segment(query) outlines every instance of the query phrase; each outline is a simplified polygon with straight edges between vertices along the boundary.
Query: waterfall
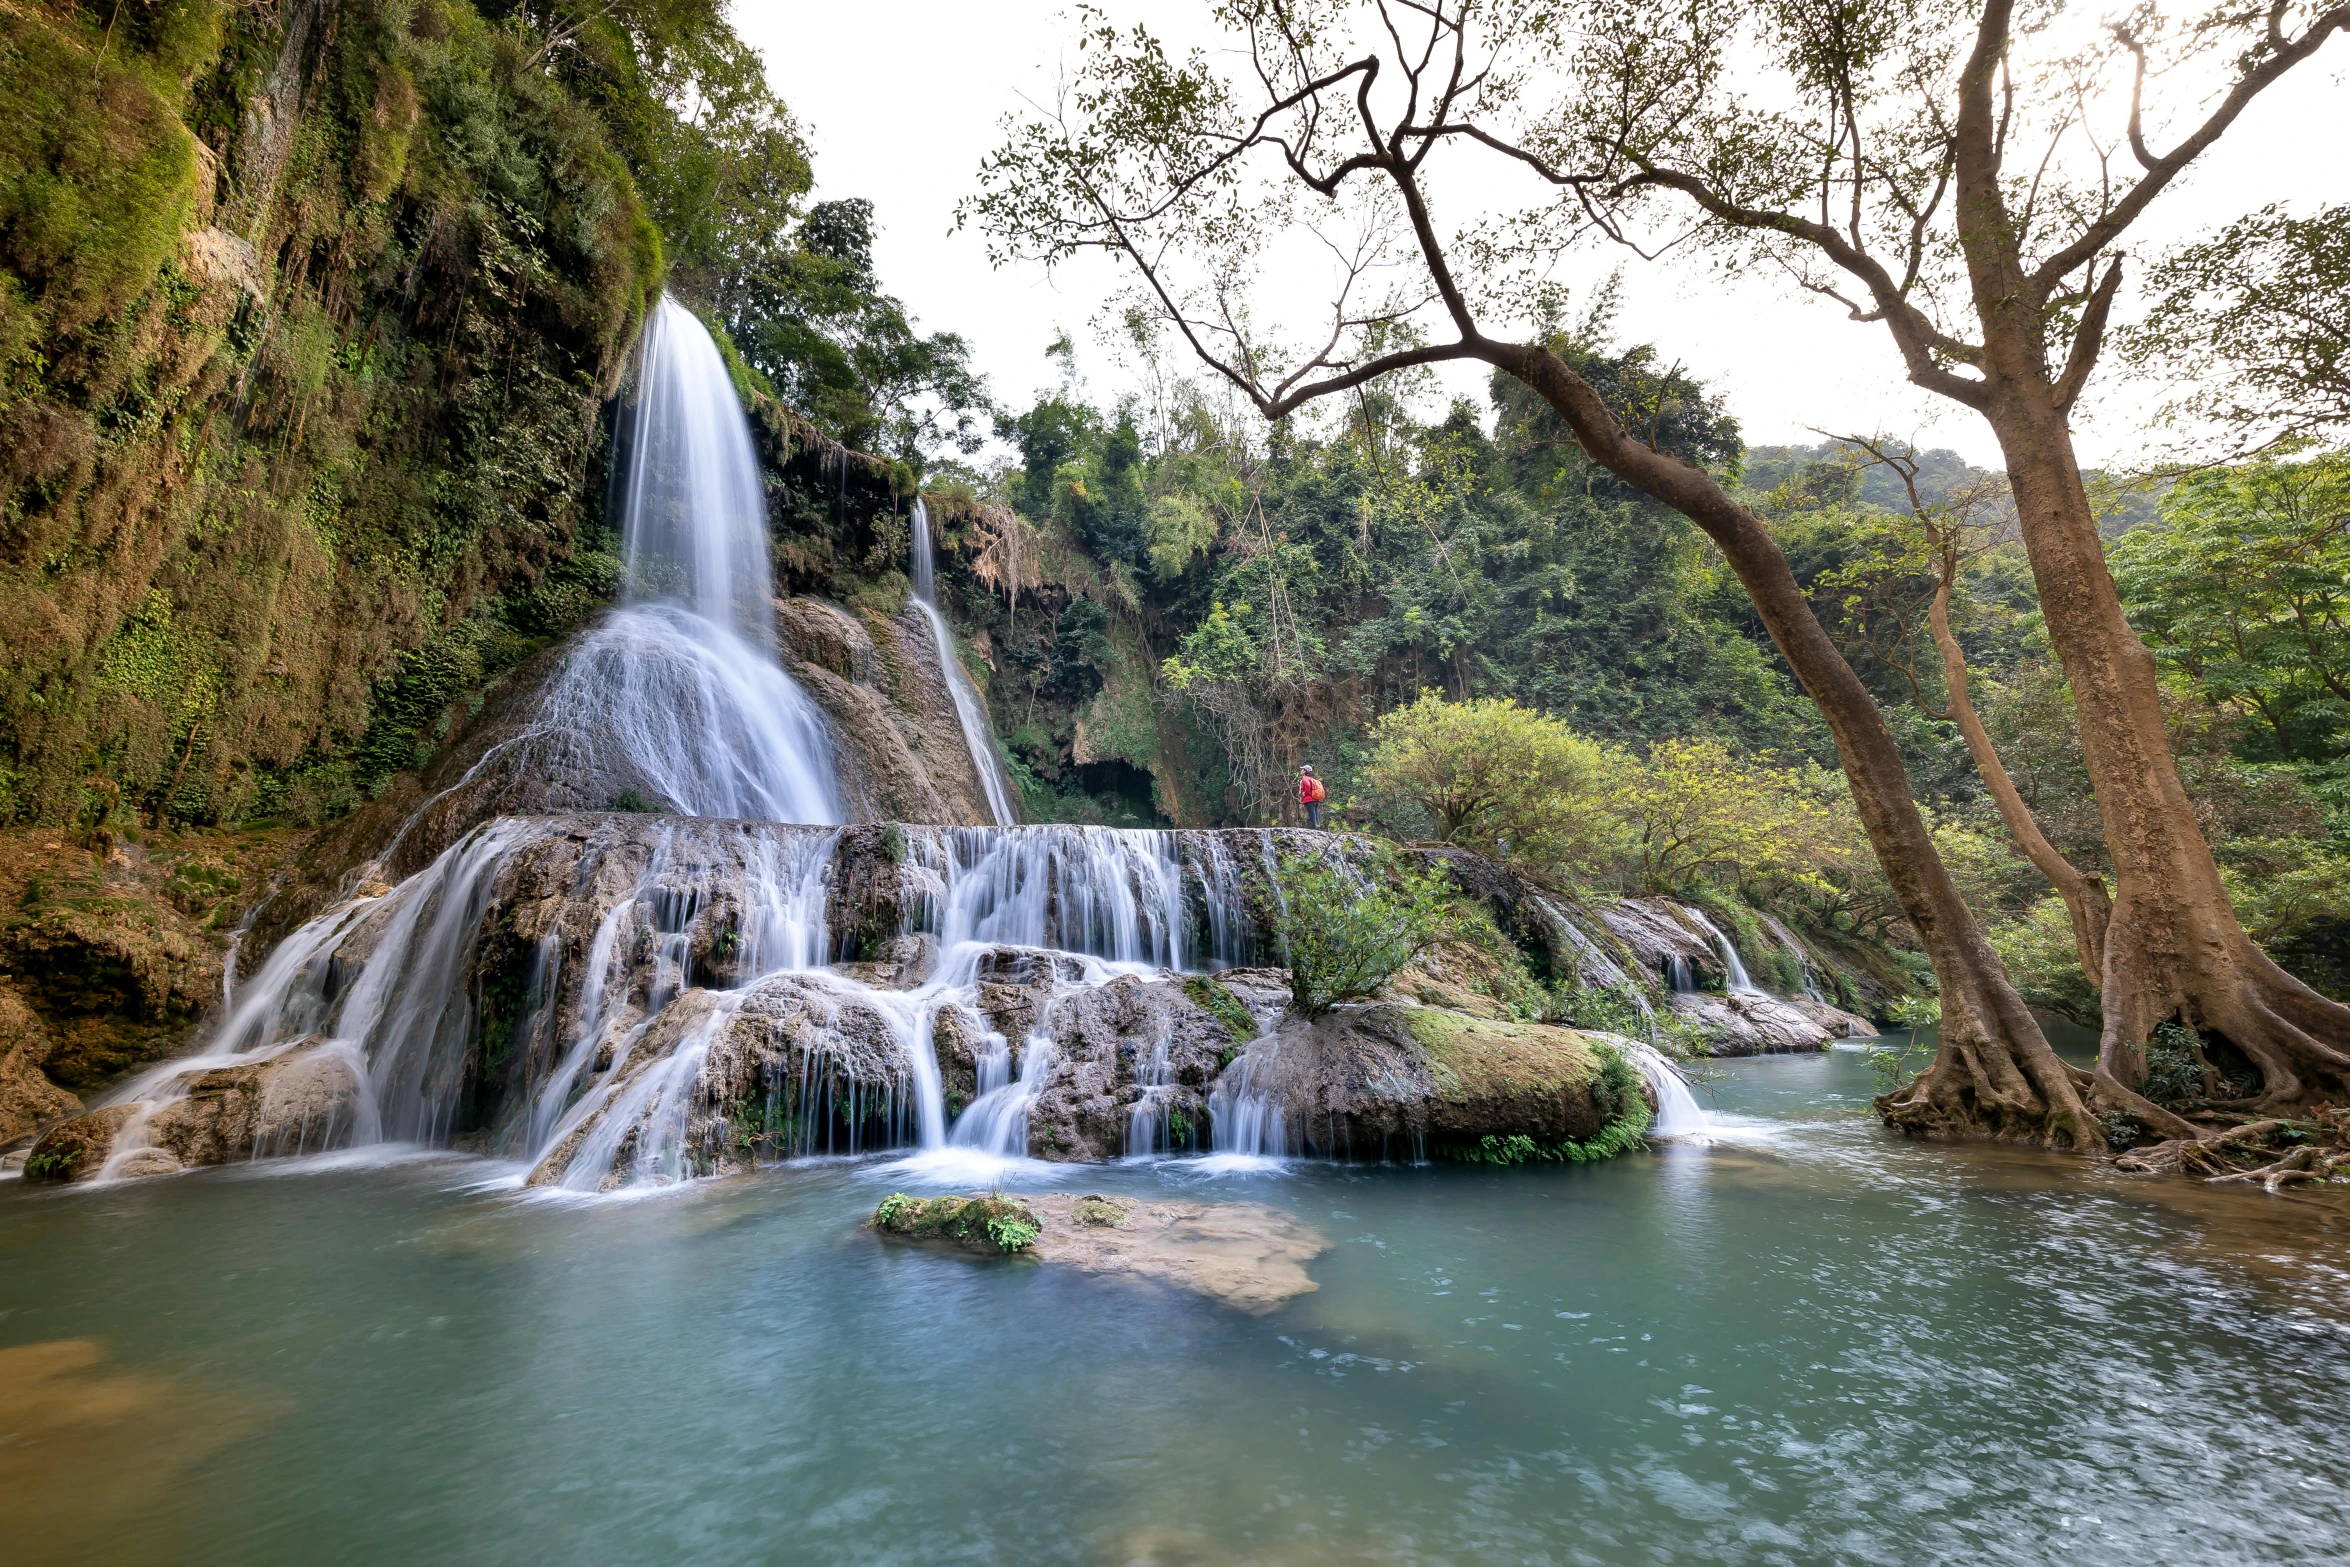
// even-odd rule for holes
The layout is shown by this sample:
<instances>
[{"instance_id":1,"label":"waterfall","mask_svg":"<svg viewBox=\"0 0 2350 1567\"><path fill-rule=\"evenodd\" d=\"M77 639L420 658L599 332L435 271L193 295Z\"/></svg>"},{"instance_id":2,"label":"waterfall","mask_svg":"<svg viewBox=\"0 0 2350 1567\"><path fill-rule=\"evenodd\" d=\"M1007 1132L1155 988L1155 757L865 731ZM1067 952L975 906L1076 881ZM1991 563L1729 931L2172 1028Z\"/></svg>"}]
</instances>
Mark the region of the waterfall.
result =
<instances>
[{"instance_id":1,"label":"waterfall","mask_svg":"<svg viewBox=\"0 0 2350 1567\"><path fill-rule=\"evenodd\" d=\"M1692 1094L1688 1085L1673 1062L1650 1044L1619 1036L1609 1042L1637 1066L1654 1092L1657 1108L1649 1129L1649 1136L1667 1138L1707 1135L1711 1122Z\"/></svg>"},{"instance_id":2,"label":"waterfall","mask_svg":"<svg viewBox=\"0 0 2350 1567\"><path fill-rule=\"evenodd\" d=\"M1759 914L1760 922L1796 961L1801 989L1806 998L1814 1002L1826 1004L1826 999L1818 983L1815 968L1808 951L1783 922L1768 913Z\"/></svg>"},{"instance_id":3,"label":"waterfall","mask_svg":"<svg viewBox=\"0 0 2350 1567\"><path fill-rule=\"evenodd\" d=\"M1241 1170L1260 1167L1290 1155L1290 1138L1284 1110L1269 1084L1259 1082L1272 1046L1261 1040L1233 1061L1218 1078L1208 1097L1212 1153L1207 1166L1212 1169ZM1260 1044L1269 1054L1263 1058L1257 1053Z\"/></svg>"},{"instance_id":4,"label":"waterfall","mask_svg":"<svg viewBox=\"0 0 2350 1567\"><path fill-rule=\"evenodd\" d=\"M934 553L925 503L917 496L911 508L913 606L927 620L969 757L984 791L995 826L1008 827L1015 823L1009 788L995 751L987 718L954 649L952 637L935 600Z\"/></svg>"},{"instance_id":5,"label":"waterfall","mask_svg":"<svg viewBox=\"0 0 2350 1567\"><path fill-rule=\"evenodd\" d=\"M657 603L623 607L585 635L547 686L529 736L534 764L630 781L655 803L688 815L796 823L833 823L842 820L831 739L818 709L767 650L679 604Z\"/></svg>"},{"instance_id":6,"label":"waterfall","mask_svg":"<svg viewBox=\"0 0 2350 1567\"><path fill-rule=\"evenodd\" d=\"M1174 834L1156 831L1068 825L1043 825L1012 829L949 829L945 831L947 895L939 927L943 974L965 976L979 956L996 945L1049 949L1136 968L1183 969L1192 938Z\"/></svg>"},{"instance_id":7,"label":"waterfall","mask_svg":"<svg viewBox=\"0 0 2350 1567\"><path fill-rule=\"evenodd\" d=\"M1166 1092L1175 1085L1168 1049L1171 1023L1163 1022L1148 1054L1138 1057L1135 1068L1137 1097L1129 1114L1125 1153L1130 1157L1143 1157L1173 1151Z\"/></svg>"},{"instance_id":8,"label":"waterfall","mask_svg":"<svg viewBox=\"0 0 2350 1567\"><path fill-rule=\"evenodd\" d=\"M1025 1153L1026 1114L1051 1067L1050 1038L1040 1029L1023 1047L1020 1080L1009 1081L1009 1045L989 1030L989 1053L980 1060L979 1097L949 1126L934 1041L936 1015L950 1006L976 1019L981 965L1006 948L1039 953L1051 985L1097 986L1121 975L1190 969L1195 951L1216 962L1217 932L1240 922L1209 893L1209 931L1195 931L1174 833L1071 825L1039 825L1024 828L943 828L910 847L944 883L944 896L929 914L928 929L939 938L940 955L930 983L913 992L877 996L912 1065L923 1149L1006 1158Z\"/></svg>"},{"instance_id":9,"label":"waterfall","mask_svg":"<svg viewBox=\"0 0 2350 1567\"><path fill-rule=\"evenodd\" d=\"M1701 910L1687 906L1679 907L1712 937L1725 966L1728 992L1734 995L1757 995L1766 993L1752 983L1736 949L1729 937L1719 930Z\"/></svg>"},{"instance_id":10,"label":"waterfall","mask_svg":"<svg viewBox=\"0 0 2350 1567\"><path fill-rule=\"evenodd\" d=\"M1011 1053L999 1034L992 1037L995 1048L983 1062L978 1095L954 1125L952 1145L999 1159L1025 1157L1028 1144L1028 1115L1049 1078L1055 1050L1049 1037L1036 1032L1024 1043L1019 1079L1007 1082Z\"/></svg>"},{"instance_id":11,"label":"waterfall","mask_svg":"<svg viewBox=\"0 0 2350 1567\"><path fill-rule=\"evenodd\" d=\"M312 1043L350 1063L354 1092L324 1142L445 1141L455 1115L474 1015L468 977L492 886L522 826L502 819L467 836L425 869L384 894L354 899L290 933L238 993L241 998L195 1056L165 1062L108 1095L104 1102L138 1106L111 1153L104 1175L148 1145L144 1132L155 1112L186 1096L185 1082L207 1071L262 1063ZM344 963L340 949L355 937L363 938L367 957L359 963Z\"/></svg>"},{"instance_id":12,"label":"waterfall","mask_svg":"<svg viewBox=\"0 0 2350 1567\"><path fill-rule=\"evenodd\" d=\"M1696 987L1691 966L1686 958L1677 953L1671 953L1666 960L1666 976L1670 990L1678 995L1695 992Z\"/></svg>"},{"instance_id":13,"label":"waterfall","mask_svg":"<svg viewBox=\"0 0 2350 1567\"><path fill-rule=\"evenodd\" d=\"M693 314L664 295L643 330L631 400L619 420L614 484L627 570L627 602L581 639L545 693L532 727L513 745L527 743L529 764L613 779L682 814L799 823L837 823L844 818L829 731L815 705L775 660L772 574L763 483L750 428L713 338Z\"/></svg>"},{"instance_id":14,"label":"waterfall","mask_svg":"<svg viewBox=\"0 0 2350 1567\"><path fill-rule=\"evenodd\" d=\"M695 315L664 294L650 313L640 340L634 392L620 423L615 471L631 600L680 598L697 618L765 647L773 644L772 578L763 480L747 419L715 342Z\"/></svg>"}]
</instances>

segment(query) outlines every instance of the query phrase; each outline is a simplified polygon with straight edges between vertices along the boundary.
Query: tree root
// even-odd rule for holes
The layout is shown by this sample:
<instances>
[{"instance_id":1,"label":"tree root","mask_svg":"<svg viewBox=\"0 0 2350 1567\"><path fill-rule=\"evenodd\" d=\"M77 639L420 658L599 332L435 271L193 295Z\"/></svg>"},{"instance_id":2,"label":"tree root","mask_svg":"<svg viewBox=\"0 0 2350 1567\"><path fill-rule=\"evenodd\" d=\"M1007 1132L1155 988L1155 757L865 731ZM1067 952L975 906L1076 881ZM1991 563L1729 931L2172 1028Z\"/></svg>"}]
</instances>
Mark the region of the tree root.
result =
<instances>
[{"instance_id":1,"label":"tree root","mask_svg":"<svg viewBox=\"0 0 2350 1567\"><path fill-rule=\"evenodd\" d=\"M2268 1118L2198 1137L2171 1139L2148 1148L2123 1154L2115 1160L2115 1168L2138 1173L2185 1175L2204 1179L2207 1184L2260 1184L2270 1193L2297 1182L2322 1183L2350 1173L2350 1147L2303 1143L2270 1162L2247 1169L2231 1161L2244 1156L2265 1157L2276 1150L2260 1147L2267 1138L2287 1132L2305 1136L2312 1130L2307 1123ZM2341 1135L2350 1125L2343 1112L2321 1112L2316 1130Z\"/></svg>"}]
</instances>

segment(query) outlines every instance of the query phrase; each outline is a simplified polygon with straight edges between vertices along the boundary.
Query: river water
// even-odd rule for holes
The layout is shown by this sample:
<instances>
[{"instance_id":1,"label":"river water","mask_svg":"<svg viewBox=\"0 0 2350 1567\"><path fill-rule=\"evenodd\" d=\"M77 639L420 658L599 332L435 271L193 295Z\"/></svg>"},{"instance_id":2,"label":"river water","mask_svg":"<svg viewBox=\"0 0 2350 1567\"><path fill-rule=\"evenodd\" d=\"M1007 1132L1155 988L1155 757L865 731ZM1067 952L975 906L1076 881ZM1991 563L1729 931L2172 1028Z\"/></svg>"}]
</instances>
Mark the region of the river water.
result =
<instances>
[{"instance_id":1,"label":"river water","mask_svg":"<svg viewBox=\"0 0 2350 1567\"><path fill-rule=\"evenodd\" d=\"M1065 1171L1066 1189L1241 1198L1287 1207L1329 1236L1313 1293L1262 1319L1148 1286L881 1245L857 1227L882 1194L913 1179L884 1159L799 1166L632 1199L523 1198L506 1168L444 1156L264 1165L80 1191L0 1185L0 1536L9 1562L371 1563L1500 1562L2341 1561L2350 1549L2340 1452L2350 1376L2350 1203L2130 1180L2015 1151L1907 1146L1870 1122L1860 1054L1734 1062L1706 1090L1738 1141L1661 1148L1596 1167L1502 1170L1314 1165L1214 1177L1182 1162Z\"/></svg>"}]
</instances>

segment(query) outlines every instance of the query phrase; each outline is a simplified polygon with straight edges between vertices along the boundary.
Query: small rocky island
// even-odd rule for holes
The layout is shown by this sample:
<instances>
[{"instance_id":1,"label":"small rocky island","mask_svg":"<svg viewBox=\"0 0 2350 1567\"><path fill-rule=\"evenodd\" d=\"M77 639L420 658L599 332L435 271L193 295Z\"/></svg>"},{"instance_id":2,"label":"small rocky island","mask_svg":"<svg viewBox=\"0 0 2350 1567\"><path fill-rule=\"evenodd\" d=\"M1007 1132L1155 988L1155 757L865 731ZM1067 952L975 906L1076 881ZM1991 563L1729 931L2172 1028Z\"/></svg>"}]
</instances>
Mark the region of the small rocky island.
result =
<instances>
[{"instance_id":1,"label":"small rocky island","mask_svg":"<svg viewBox=\"0 0 2350 1567\"><path fill-rule=\"evenodd\" d=\"M870 1224L885 1239L1000 1257L1020 1257L1091 1274L1147 1280L1191 1293L1254 1315L1267 1315L1317 1287L1305 1267L1328 1248L1327 1239L1286 1212L1255 1202L1163 1202L1090 1194L940 1196L926 1199L897 1192L880 1203Z\"/></svg>"}]
</instances>

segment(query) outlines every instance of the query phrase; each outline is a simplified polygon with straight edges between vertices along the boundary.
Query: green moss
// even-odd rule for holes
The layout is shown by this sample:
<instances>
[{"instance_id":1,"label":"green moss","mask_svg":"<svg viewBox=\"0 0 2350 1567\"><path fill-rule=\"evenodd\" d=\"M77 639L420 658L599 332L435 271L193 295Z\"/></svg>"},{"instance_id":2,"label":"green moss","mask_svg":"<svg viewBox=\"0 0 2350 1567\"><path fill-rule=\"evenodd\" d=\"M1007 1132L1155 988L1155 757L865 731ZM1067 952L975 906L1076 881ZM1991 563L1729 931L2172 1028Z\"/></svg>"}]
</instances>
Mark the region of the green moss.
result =
<instances>
[{"instance_id":1,"label":"green moss","mask_svg":"<svg viewBox=\"0 0 2350 1567\"><path fill-rule=\"evenodd\" d=\"M1010 1254L1028 1249L1042 1232L1035 1214L1023 1204L998 1196L917 1198L905 1193L892 1193L877 1207L872 1223L877 1231L902 1238L948 1242L976 1249Z\"/></svg>"},{"instance_id":2,"label":"green moss","mask_svg":"<svg viewBox=\"0 0 2350 1567\"><path fill-rule=\"evenodd\" d=\"M1444 1156L1462 1162L1510 1166L1531 1162L1585 1163L1610 1159L1641 1145L1653 1114L1641 1089L1638 1071L1616 1051L1604 1045L1595 1046L1602 1068L1593 1089L1609 1116L1598 1133L1586 1140L1565 1139L1546 1147L1527 1135L1485 1136L1475 1145L1443 1149Z\"/></svg>"},{"instance_id":3,"label":"green moss","mask_svg":"<svg viewBox=\"0 0 2350 1567\"><path fill-rule=\"evenodd\" d=\"M335 8L281 162L245 167L274 150L249 113L281 51L284 8L160 0L105 11L54 7L0 16L0 413L42 437L0 444L0 646L0 819L68 820L85 777L108 779L132 816L189 821L320 820L360 803L433 752L503 671L610 600L620 575L615 540L595 519L602 434L594 413L659 275L661 247L602 123L549 74L517 70L513 40L468 5L356 3ZM200 220L253 239L250 258L222 231L182 250ZM201 170L231 207L202 220Z\"/></svg>"},{"instance_id":4,"label":"green moss","mask_svg":"<svg viewBox=\"0 0 2350 1567\"><path fill-rule=\"evenodd\" d=\"M1428 1059L1441 1096L1455 1102L1584 1088L1600 1076L1611 1052L1573 1030L1547 1025L1480 1019L1438 1008L1424 1007L1403 1010L1401 1016Z\"/></svg>"},{"instance_id":5,"label":"green moss","mask_svg":"<svg viewBox=\"0 0 2350 1567\"><path fill-rule=\"evenodd\" d=\"M0 14L0 253L57 330L74 330L123 311L149 287L176 250L194 201L195 144L161 91L133 65L135 52L94 49L86 31L33 13ZM182 6L151 9L182 12L215 8Z\"/></svg>"},{"instance_id":6,"label":"green moss","mask_svg":"<svg viewBox=\"0 0 2350 1567\"><path fill-rule=\"evenodd\" d=\"M1215 1016L1237 1047L1246 1045L1257 1037L1258 1031L1254 1018L1245 1005L1233 992L1209 976L1196 975L1185 978L1183 984L1186 995L1195 1003Z\"/></svg>"}]
</instances>

